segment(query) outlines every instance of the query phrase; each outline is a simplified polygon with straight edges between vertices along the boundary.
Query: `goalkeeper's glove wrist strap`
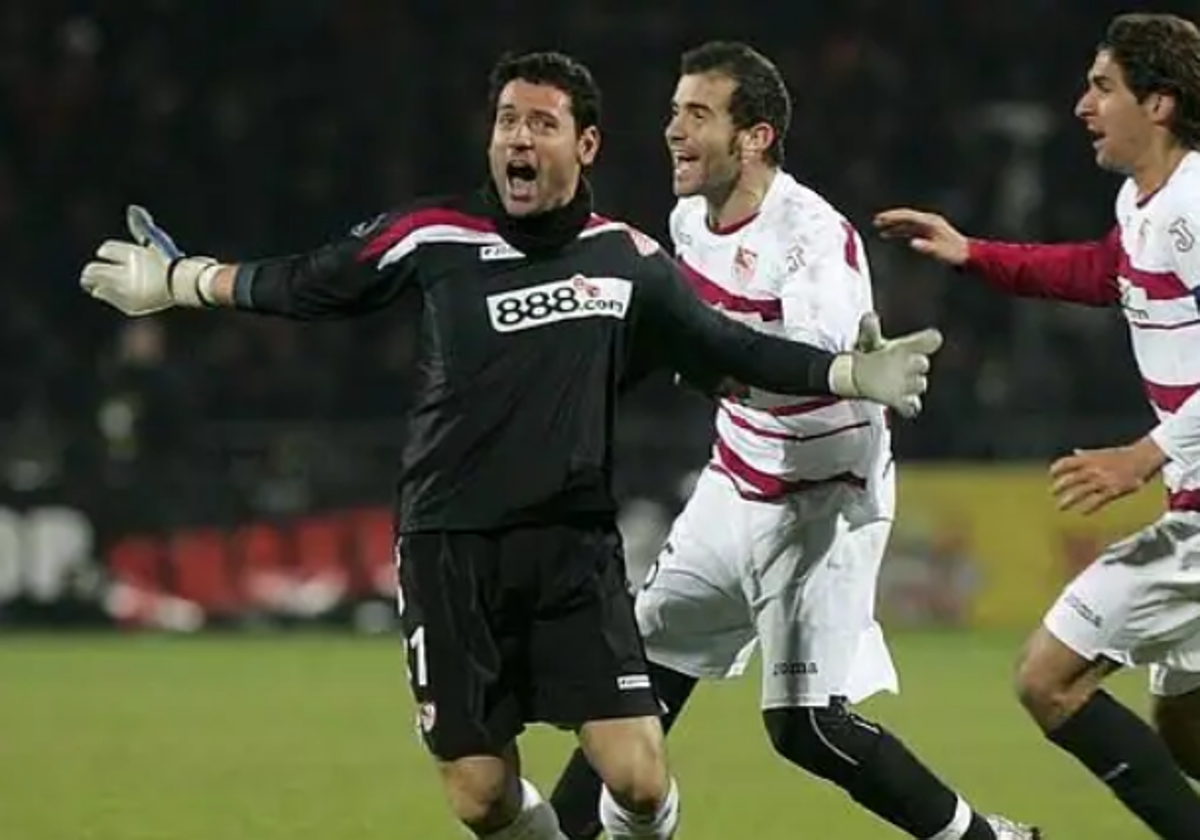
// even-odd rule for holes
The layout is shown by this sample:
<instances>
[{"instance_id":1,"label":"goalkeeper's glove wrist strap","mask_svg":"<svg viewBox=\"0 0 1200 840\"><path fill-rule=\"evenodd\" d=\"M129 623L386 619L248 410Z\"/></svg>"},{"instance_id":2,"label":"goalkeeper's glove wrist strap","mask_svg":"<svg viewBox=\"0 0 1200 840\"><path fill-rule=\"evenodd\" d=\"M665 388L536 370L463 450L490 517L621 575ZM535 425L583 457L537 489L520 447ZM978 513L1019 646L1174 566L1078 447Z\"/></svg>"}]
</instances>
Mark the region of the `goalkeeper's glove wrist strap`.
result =
<instances>
[{"instance_id":1,"label":"goalkeeper's glove wrist strap","mask_svg":"<svg viewBox=\"0 0 1200 840\"><path fill-rule=\"evenodd\" d=\"M195 308L209 307L215 305L212 293L212 285L220 266L215 259L204 257L183 257L172 261L168 269L168 280L172 297L177 305Z\"/></svg>"},{"instance_id":2,"label":"goalkeeper's glove wrist strap","mask_svg":"<svg viewBox=\"0 0 1200 840\"><path fill-rule=\"evenodd\" d=\"M828 373L828 383L831 394L842 397L858 397L860 394L854 379L854 368L855 358L853 353L840 353L834 357L830 365Z\"/></svg>"}]
</instances>

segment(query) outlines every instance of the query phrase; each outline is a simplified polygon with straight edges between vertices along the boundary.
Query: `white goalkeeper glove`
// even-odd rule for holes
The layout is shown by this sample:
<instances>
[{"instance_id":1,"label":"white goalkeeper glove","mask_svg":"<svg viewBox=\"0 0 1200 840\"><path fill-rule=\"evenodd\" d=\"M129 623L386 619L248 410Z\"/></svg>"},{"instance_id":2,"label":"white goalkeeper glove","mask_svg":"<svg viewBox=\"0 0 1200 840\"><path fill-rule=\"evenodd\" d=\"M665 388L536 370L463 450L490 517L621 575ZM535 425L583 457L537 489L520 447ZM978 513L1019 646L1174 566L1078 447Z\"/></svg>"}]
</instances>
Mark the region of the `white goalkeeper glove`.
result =
<instances>
[{"instance_id":1,"label":"white goalkeeper glove","mask_svg":"<svg viewBox=\"0 0 1200 840\"><path fill-rule=\"evenodd\" d=\"M163 229L157 225L147 209L138 205L131 205L127 207L126 219L127 227L135 242L140 245L152 248L171 261L186 256L183 252L175 243L170 235Z\"/></svg>"},{"instance_id":2,"label":"white goalkeeper glove","mask_svg":"<svg viewBox=\"0 0 1200 840\"><path fill-rule=\"evenodd\" d=\"M928 385L926 374L930 368L930 358L942 345L943 337L937 329L929 329L892 339L883 338L878 315L868 312L860 320L855 351L836 356L829 372L829 382L832 393L843 397L868 399L889 406L906 418L916 417L922 409L921 395L926 392Z\"/></svg>"},{"instance_id":3,"label":"white goalkeeper glove","mask_svg":"<svg viewBox=\"0 0 1200 840\"><path fill-rule=\"evenodd\" d=\"M203 307L211 303L211 282L219 267L217 260L207 257L184 257L168 235L154 224L148 213L141 207L130 207L126 217L130 232L140 244L110 239L102 244L96 254L97 258L84 267L80 281L81 286L88 294L109 304L129 316L144 316L176 306Z\"/></svg>"},{"instance_id":4,"label":"white goalkeeper glove","mask_svg":"<svg viewBox=\"0 0 1200 840\"><path fill-rule=\"evenodd\" d=\"M878 315L872 312L863 315L860 320L854 350L858 352L871 352L883 349L888 343L882 334L881 322Z\"/></svg>"}]
</instances>

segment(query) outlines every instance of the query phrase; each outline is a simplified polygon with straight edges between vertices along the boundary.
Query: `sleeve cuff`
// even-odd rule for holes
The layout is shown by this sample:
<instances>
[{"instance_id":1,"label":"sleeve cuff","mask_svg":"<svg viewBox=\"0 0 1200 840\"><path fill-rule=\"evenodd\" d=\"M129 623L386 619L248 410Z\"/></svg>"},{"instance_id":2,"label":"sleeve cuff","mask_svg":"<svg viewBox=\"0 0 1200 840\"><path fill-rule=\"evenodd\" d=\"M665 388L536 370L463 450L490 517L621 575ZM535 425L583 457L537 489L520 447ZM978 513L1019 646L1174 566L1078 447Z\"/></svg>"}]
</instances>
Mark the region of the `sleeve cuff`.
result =
<instances>
[{"instance_id":1,"label":"sleeve cuff","mask_svg":"<svg viewBox=\"0 0 1200 840\"><path fill-rule=\"evenodd\" d=\"M254 310L254 305L252 291L254 272L252 265L242 263L236 267L233 285L233 301L236 308L244 310Z\"/></svg>"},{"instance_id":2,"label":"sleeve cuff","mask_svg":"<svg viewBox=\"0 0 1200 840\"><path fill-rule=\"evenodd\" d=\"M825 373L827 385L831 394L841 397L858 397L859 393L854 378L854 357L852 353L842 353L833 357L829 362Z\"/></svg>"},{"instance_id":3,"label":"sleeve cuff","mask_svg":"<svg viewBox=\"0 0 1200 840\"><path fill-rule=\"evenodd\" d=\"M991 247L992 243L985 239L968 238L968 244L967 259L962 265L958 266L958 270L968 272L978 270L989 261L991 254Z\"/></svg>"},{"instance_id":4,"label":"sleeve cuff","mask_svg":"<svg viewBox=\"0 0 1200 840\"><path fill-rule=\"evenodd\" d=\"M1161 422L1149 432L1148 436L1170 461L1177 462L1184 460L1184 454L1181 447L1176 444L1174 430L1171 425L1171 418Z\"/></svg>"}]
</instances>

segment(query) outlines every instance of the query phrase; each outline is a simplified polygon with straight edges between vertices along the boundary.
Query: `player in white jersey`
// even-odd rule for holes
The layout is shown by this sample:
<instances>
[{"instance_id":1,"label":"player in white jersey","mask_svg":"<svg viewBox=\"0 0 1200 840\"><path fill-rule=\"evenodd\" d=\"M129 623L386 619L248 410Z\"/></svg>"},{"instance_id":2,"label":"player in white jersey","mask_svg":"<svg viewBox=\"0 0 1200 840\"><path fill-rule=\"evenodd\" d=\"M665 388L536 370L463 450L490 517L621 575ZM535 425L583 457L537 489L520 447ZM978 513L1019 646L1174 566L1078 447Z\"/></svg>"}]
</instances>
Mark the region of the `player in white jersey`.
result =
<instances>
[{"instance_id":1,"label":"player in white jersey","mask_svg":"<svg viewBox=\"0 0 1200 840\"><path fill-rule=\"evenodd\" d=\"M1065 589L1027 645L1017 680L1021 700L1052 742L1074 755L1157 834L1171 840L1200 837L1200 800L1179 769L1200 781L1200 241L1200 32L1192 23L1173 16L1135 14L1115 17L1099 47L1076 112L1093 136L1099 166L1127 175L1116 201L1117 226L1102 241L1053 245L1010 244L967 239L940 216L906 209L881 212L876 223L885 236L907 237L916 250L980 275L1006 293L1122 308L1128 322L1133 350L1158 425L1130 445L1075 453L1051 465L1052 487L1062 509L1090 513L1137 489L1160 472L1167 491L1167 512L1156 522L1109 547ZM1149 664L1155 716L1161 738L1102 689L1101 681L1119 666Z\"/></svg>"},{"instance_id":2,"label":"player in white jersey","mask_svg":"<svg viewBox=\"0 0 1200 840\"><path fill-rule=\"evenodd\" d=\"M669 729L700 679L741 675L757 642L762 652L762 715L771 743L782 758L840 787L867 809L913 837L941 840L1005 840L1037 837L1036 831L999 818L979 816L889 732L851 712L850 705L881 691L897 691L897 677L874 611L876 581L894 510L894 475L888 426L883 412L860 401L800 400L713 382L691 384L726 395L719 400L713 455L637 598L637 617ZM780 73L770 61L744 44L712 43L685 54L666 136L674 163L674 191L680 199L669 224L676 251L702 298L729 315L762 331L841 351L883 339L858 333L860 320L873 309L870 273L860 237L834 206L781 170L783 142L790 117L790 99ZM598 835L595 807L600 785L578 752L551 797L565 834L574 840Z\"/></svg>"}]
</instances>

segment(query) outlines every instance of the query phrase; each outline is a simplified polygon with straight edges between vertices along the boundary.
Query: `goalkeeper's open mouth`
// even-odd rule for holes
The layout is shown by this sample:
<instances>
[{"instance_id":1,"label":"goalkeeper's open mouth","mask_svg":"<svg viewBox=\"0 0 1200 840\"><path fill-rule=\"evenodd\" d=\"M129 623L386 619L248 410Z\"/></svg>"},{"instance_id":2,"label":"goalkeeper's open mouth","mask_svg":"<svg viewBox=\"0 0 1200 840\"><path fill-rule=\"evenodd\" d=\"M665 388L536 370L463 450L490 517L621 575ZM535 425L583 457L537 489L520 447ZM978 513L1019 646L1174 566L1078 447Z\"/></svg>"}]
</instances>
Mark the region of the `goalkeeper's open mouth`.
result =
<instances>
[{"instance_id":1,"label":"goalkeeper's open mouth","mask_svg":"<svg viewBox=\"0 0 1200 840\"><path fill-rule=\"evenodd\" d=\"M532 209L536 202L538 191L538 170L533 164L526 161L511 161L506 165L505 174L505 187L508 199L511 204L524 209Z\"/></svg>"}]
</instances>

